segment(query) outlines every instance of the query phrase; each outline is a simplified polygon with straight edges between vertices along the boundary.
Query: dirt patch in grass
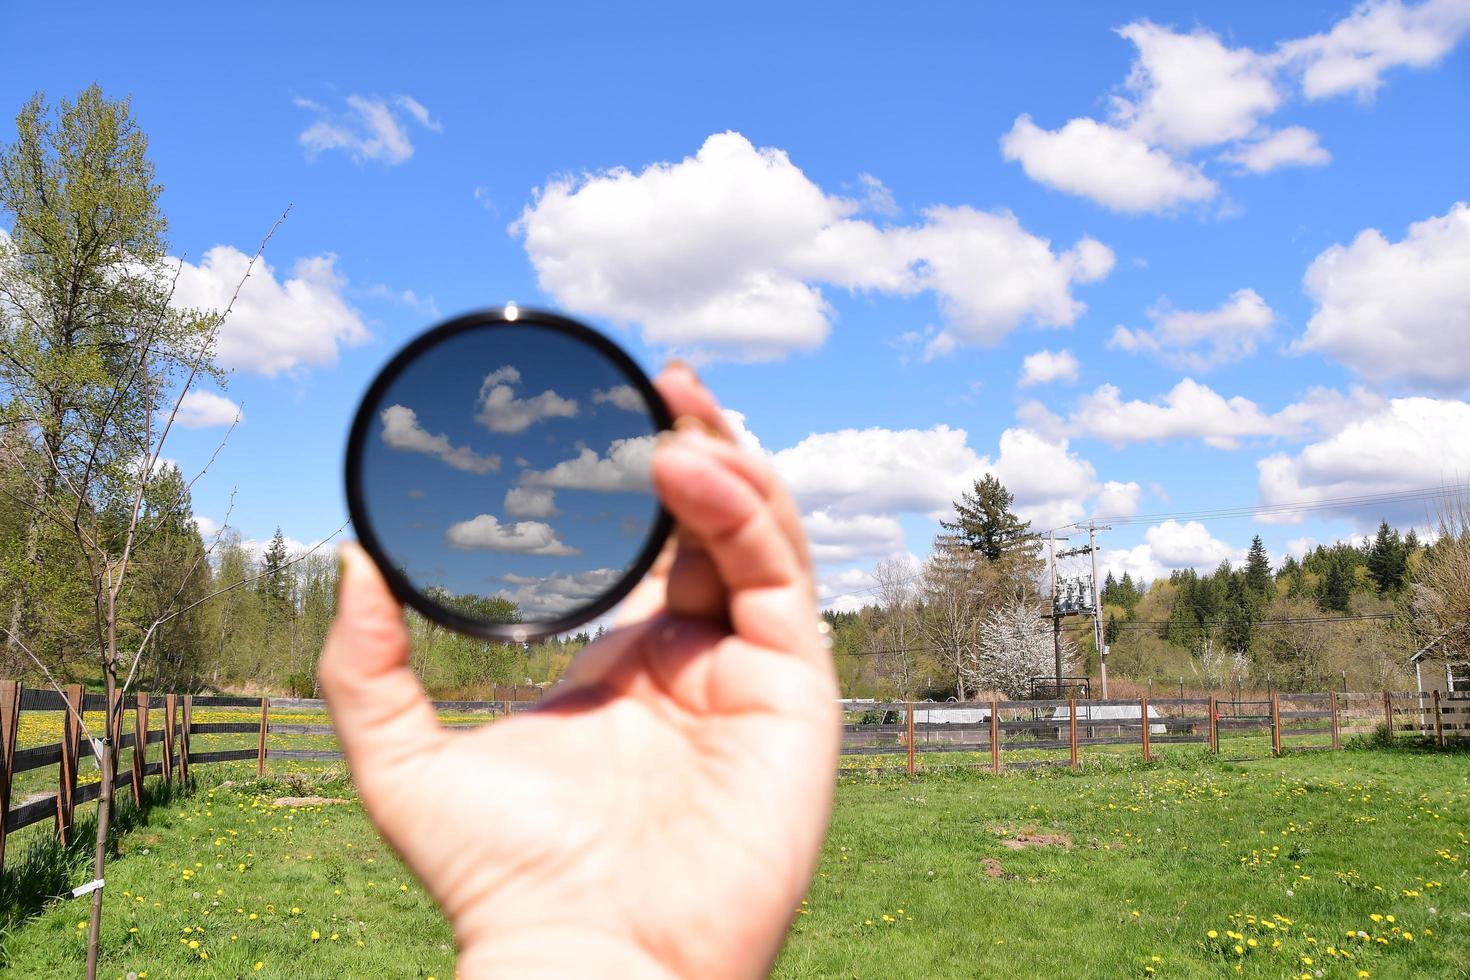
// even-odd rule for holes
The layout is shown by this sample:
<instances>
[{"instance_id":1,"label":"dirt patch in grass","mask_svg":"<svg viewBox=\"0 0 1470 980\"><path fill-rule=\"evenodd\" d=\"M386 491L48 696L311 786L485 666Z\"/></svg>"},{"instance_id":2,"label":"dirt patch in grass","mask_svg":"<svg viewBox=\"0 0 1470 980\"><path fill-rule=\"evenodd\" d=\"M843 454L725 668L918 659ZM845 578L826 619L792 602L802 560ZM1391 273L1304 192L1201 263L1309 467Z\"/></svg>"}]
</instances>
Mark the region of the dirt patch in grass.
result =
<instances>
[{"instance_id":1,"label":"dirt patch in grass","mask_svg":"<svg viewBox=\"0 0 1470 980\"><path fill-rule=\"evenodd\" d=\"M984 858L981 863L985 876L992 878L1001 878L1006 877L1005 871L1000 861L994 858Z\"/></svg>"},{"instance_id":2,"label":"dirt patch in grass","mask_svg":"<svg viewBox=\"0 0 1470 980\"><path fill-rule=\"evenodd\" d=\"M1072 841L1069 835L1054 833L1024 833L1002 840L1002 844L1009 849L1018 850L1032 846L1055 846L1070 849L1072 845Z\"/></svg>"}]
</instances>

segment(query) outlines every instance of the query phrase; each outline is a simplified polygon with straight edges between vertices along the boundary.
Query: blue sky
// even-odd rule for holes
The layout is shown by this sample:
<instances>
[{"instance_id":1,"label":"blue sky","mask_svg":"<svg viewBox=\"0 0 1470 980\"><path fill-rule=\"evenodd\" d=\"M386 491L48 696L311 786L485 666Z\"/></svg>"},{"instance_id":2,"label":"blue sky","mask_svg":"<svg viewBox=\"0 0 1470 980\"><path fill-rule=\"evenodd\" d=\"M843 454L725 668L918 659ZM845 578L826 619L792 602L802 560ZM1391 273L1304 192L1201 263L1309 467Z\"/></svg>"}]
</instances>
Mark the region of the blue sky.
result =
<instances>
[{"instance_id":1,"label":"blue sky","mask_svg":"<svg viewBox=\"0 0 1470 980\"><path fill-rule=\"evenodd\" d=\"M344 520L340 465L347 424L366 382L399 345L443 315L513 299L572 311L612 332L651 370L672 350L693 358L799 496L832 602L853 602L874 562L892 553L925 554L944 503L982 472L997 472L1040 528L1109 515L1104 564L1147 577L1236 556L1257 532L1274 554L1425 514L1424 500L1293 510L1289 506L1462 482L1470 476L1470 423L1470 222L1468 2L1419 3L948 5L743 5L737 13L685 5L488 5L478 10L362 4L349 17L299 4L139 16L121 8L12 4L0 86L13 111L36 88L63 97L96 80L112 95L130 94L159 170L183 292L200 303L225 298L264 231L292 204L220 345L244 421L196 492L196 512L234 525L247 538L317 539ZM196 422L167 449L187 470L201 466L221 434L222 403L199 401ZM1228 521L1137 517L1258 505L1280 509Z\"/></svg>"}]
</instances>

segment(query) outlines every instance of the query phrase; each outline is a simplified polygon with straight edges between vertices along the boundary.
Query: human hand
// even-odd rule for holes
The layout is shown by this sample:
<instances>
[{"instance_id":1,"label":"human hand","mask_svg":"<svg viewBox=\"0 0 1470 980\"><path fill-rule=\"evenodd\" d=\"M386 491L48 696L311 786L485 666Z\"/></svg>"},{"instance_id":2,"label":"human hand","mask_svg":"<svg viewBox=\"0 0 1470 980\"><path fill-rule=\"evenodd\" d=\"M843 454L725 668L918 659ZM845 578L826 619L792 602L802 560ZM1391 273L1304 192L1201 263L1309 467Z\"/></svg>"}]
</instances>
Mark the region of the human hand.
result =
<instances>
[{"instance_id":1,"label":"human hand","mask_svg":"<svg viewBox=\"0 0 1470 980\"><path fill-rule=\"evenodd\" d=\"M679 423L655 450L654 486L679 525L676 540L624 604L619 626L581 652L555 695L531 711L467 733L443 728L408 665L409 640L400 608L365 551L344 545L339 613L321 658L318 675L366 811L452 921L460 951L459 974L747 977L767 972L814 869L830 812L840 728L834 672L820 633L805 541L794 505L765 462L737 447L713 399L687 368L670 367L655 382Z\"/></svg>"}]
</instances>

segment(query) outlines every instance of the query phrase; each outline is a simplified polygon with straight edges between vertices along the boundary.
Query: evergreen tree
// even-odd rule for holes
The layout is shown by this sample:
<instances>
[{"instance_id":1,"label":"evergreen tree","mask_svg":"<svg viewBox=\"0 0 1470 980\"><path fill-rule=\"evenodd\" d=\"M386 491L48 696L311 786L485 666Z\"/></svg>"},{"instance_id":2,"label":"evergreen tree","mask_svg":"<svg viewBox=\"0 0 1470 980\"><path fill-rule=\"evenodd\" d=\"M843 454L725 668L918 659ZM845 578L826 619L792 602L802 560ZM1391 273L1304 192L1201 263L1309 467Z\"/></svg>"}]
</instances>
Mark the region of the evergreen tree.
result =
<instances>
[{"instance_id":1,"label":"evergreen tree","mask_svg":"<svg viewBox=\"0 0 1470 980\"><path fill-rule=\"evenodd\" d=\"M1115 614L1109 613L1104 629L1104 641L1105 645L1111 646L1116 643L1120 630L1117 618Z\"/></svg>"},{"instance_id":2,"label":"evergreen tree","mask_svg":"<svg viewBox=\"0 0 1470 980\"><path fill-rule=\"evenodd\" d=\"M1406 581L1408 549L1396 530L1391 528L1386 521L1382 521L1368 554L1367 562L1369 574L1380 593L1388 594L1396 592L1402 588Z\"/></svg>"},{"instance_id":3,"label":"evergreen tree","mask_svg":"<svg viewBox=\"0 0 1470 980\"><path fill-rule=\"evenodd\" d=\"M1270 601L1274 592L1274 584L1270 562L1260 536L1256 535L1253 539L1247 558L1245 568L1246 586L1263 604Z\"/></svg>"},{"instance_id":4,"label":"evergreen tree","mask_svg":"<svg viewBox=\"0 0 1470 980\"><path fill-rule=\"evenodd\" d=\"M1318 585L1318 602L1325 609L1345 613L1349 612L1353 579L1353 568L1349 558L1340 551L1335 550L1327 553L1323 575Z\"/></svg>"},{"instance_id":5,"label":"evergreen tree","mask_svg":"<svg viewBox=\"0 0 1470 980\"><path fill-rule=\"evenodd\" d=\"M278 526L264 555L262 571L257 588L268 604L284 604L290 596L290 583L283 571L287 564L289 558L282 529Z\"/></svg>"},{"instance_id":6,"label":"evergreen tree","mask_svg":"<svg viewBox=\"0 0 1470 980\"><path fill-rule=\"evenodd\" d=\"M1014 496L993 476L988 474L974 484L973 490L964 492L960 500L955 502L956 520L939 522L943 528L953 533L958 543L992 561L1018 553L1030 557L1035 555L1039 547L1039 539L1029 530L1030 522L1021 520L1013 511Z\"/></svg>"},{"instance_id":7,"label":"evergreen tree","mask_svg":"<svg viewBox=\"0 0 1470 980\"><path fill-rule=\"evenodd\" d=\"M1110 570L1106 575L1101 594L1101 599L1106 604L1121 604L1121 597L1119 593L1119 584Z\"/></svg>"}]
</instances>

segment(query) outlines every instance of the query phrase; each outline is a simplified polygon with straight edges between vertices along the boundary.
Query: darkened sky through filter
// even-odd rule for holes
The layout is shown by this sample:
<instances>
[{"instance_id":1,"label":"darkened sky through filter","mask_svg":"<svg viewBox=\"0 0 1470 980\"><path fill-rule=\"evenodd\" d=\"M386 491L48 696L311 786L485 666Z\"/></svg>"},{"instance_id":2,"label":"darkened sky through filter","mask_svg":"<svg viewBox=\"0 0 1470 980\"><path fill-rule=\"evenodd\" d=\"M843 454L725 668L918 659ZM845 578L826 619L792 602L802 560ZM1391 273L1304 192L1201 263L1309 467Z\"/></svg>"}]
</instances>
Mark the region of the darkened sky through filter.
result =
<instances>
[{"instance_id":1,"label":"darkened sky through filter","mask_svg":"<svg viewBox=\"0 0 1470 980\"><path fill-rule=\"evenodd\" d=\"M421 590L437 587L456 595L506 598L516 603L526 623L559 617L604 593L636 558L658 510L650 485L654 426L642 396L616 366L582 341L538 327L505 325L475 329L448 339L427 351L397 377L374 409L375 420L363 452L362 487L366 511L389 559Z\"/></svg>"}]
</instances>

